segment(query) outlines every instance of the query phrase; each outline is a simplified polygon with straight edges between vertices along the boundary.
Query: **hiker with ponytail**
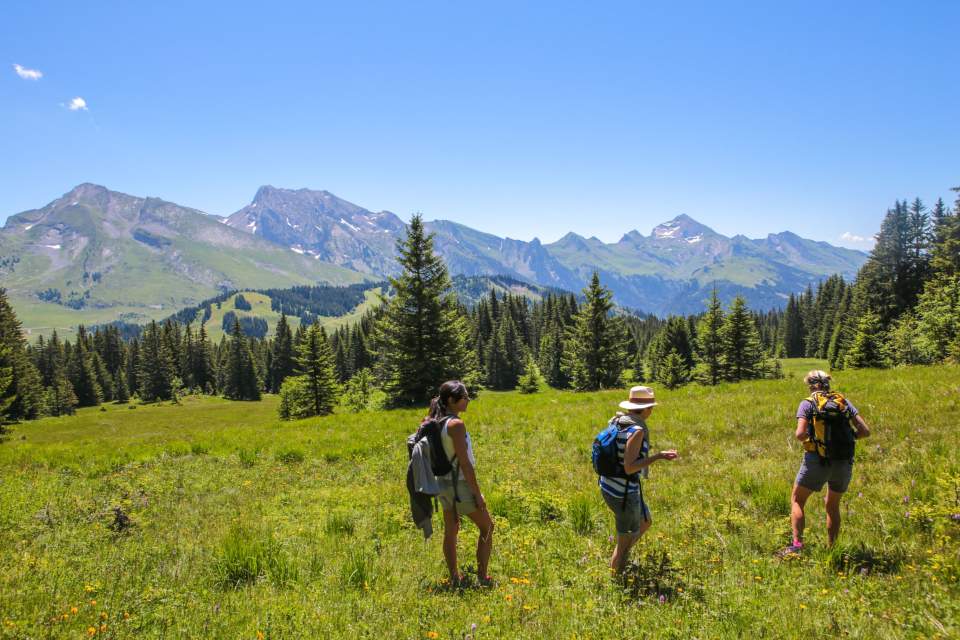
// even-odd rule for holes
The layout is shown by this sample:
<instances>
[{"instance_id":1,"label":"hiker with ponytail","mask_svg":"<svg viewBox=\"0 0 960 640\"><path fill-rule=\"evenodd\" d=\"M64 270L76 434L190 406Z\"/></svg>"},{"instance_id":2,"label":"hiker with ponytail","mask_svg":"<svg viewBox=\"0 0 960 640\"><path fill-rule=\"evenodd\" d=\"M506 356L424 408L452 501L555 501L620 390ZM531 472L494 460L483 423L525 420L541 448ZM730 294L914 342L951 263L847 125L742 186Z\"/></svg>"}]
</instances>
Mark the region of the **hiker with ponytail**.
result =
<instances>
[{"instance_id":1,"label":"hiker with ponytail","mask_svg":"<svg viewBox=\"0 0 960 640\"><path fill-rule=\"evenodd\" d=\"M480 488L476 472L476 462L470 436L460 415L466 410L470 400L466 386L461 381L446 381L440 388L438 396L432 399L428 418L442 422L441 439L444 451L453 468L449 474L438 477L441 491L438 497L443 508L444 526L443 550L452 586L460 586L464 580L458 569L457 544L460 525L460 516L466 516L476 524L480 532L476 554L478 583L483 586L489 585L488 566L492 548L493 523Z\"/></svg>"}]
</instances>

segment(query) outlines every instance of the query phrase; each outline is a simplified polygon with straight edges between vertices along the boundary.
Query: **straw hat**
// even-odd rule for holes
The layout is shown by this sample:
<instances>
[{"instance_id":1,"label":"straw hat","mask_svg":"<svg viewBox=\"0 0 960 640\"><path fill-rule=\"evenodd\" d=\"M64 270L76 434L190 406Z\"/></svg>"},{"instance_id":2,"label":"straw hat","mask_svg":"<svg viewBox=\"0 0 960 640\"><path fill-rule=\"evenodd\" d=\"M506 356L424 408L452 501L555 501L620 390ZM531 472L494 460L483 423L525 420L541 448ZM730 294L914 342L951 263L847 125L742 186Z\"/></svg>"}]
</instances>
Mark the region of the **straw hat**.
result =
<instances>
[{"instance_id":1,"label":"straw hat","mask_svg":"<svg viewBox=\"0 0 960 640\"><path fill-rule=\"evenodd\" d=\"M639 410L648 408L656 405L653 388L644 386L636 386L631 388L629 396L629 400L623 401L619 403L619 407L626 410Z\"/></svg>"}]
</instances>

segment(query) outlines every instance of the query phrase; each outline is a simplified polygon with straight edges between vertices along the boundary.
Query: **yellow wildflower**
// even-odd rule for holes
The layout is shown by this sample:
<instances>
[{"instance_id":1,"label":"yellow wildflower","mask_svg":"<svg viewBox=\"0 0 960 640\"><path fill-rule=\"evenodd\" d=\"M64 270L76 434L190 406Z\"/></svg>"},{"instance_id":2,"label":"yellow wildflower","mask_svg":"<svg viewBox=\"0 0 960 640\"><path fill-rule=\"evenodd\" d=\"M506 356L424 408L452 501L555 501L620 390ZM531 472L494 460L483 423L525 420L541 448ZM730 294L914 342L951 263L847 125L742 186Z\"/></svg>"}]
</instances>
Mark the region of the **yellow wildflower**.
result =
<instances>
[{"instance_id":1,"label":"yellow wildflower","mask_svg":"<svg viewBox=\"0 0 960 640\"><path fill-rule=\"evenodd\" d=\"M123 614L123 618L126 620L128 620L130 618L130 614L128 612L124 612Z\"/></svg>"},{"instance_id":2,"label":"yellow wildflower","mask_svg":"<svg viewBox=\"0 0 960 640\"><path fill-rule=\"evenodd\" d=\"M107 629L107 625L108 624L104 623L100 625L100 630L101 632L105 632Z\"/></svg>"},{"instance_id":3,"label":"yellow wildflower","mask_svg":"<svg viewBox=\"0 0 960 640\"><path fill-rule=\"evenodd\" d=\"M92 627L88 627L87 632L88 636L93 636L97 633L97 629L96 628L91 626Z\"/></svg>"},{"instance_id":4,"label":"yellow wildflower","mask_svg":"<svg viewBox=\"0 0 960 640\"><path fill-rule=\"evenodd\" d=\"M439 633L435 631L430 631L425 635L432 640L439 638Z\"/></svg>"},{"instance_id":5,"label":"yellow wildflower","mask_svg":"<svg viewBox=\"0 0 960 640\"><path fill-rule=\"evenodd\" d=\"M256 636L257 634L257 640L264 640L264 636L263 632L258 630Z\"/></svg>"},{"instance_id":6,"label":"yellow wildflower","mask_svg":"<svg viewBox=\"0 0 960 640\"><path fill-rule=\"evenodd\" d=\"M510 593L505 596L505 600L509 602L512 601L513 597Z\"/></svg>"},{"instance_id":7,"label":"yellow wildflower","mask_svg":"<svg viewBox=\"0 0 960 640\"><path fill-rule=\"evenodd\" d=\"M90 604L91 607L96 606L97 602L96 600L90 600L89 604Z\"/></svg>"},{"instance_id":8,"label":"yellow wildflower","mask_svg":"<svg viewBox=\"0 0 960 640\"><path fill-rule=\"evenodd\" d=\"M101 612L100 614L100 618L101 620L105 620L108 618L108 614L105 612Z\"/></svg>"},{"instance_id":9,"label":"yellow wildflower","mask_svg":"<svg viewBox=\"0 0 960 640\"><path fill-rule=\"evenodd\" d=\"M79 610L78 609L76 606L74 606L70 608L70 613L75 614L77 614Z\"/></svg>"}]
</instances>

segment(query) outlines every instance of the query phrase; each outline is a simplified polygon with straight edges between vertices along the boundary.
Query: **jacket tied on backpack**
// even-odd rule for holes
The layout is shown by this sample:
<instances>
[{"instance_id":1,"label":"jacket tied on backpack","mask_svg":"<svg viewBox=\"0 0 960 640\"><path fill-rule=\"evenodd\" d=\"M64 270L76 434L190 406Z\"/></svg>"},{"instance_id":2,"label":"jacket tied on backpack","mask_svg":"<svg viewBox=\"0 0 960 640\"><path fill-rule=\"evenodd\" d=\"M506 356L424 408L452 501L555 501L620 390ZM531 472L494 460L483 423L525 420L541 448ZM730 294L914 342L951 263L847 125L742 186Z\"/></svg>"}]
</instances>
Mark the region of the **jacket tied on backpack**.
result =
<instances>
[{"instance_id":1,"label":"jacket tied on backpack","mask_svg":"<svg viewBox=\"0 0 960 640\"><path fill-rule=\"evenodd\" d=\"M440 440L440 433L445 423L452 415L437 420L429 419L424 421L417 431L406 438L409 458L406 483L410 500L411 516L416 527L422 529L425 539L429 539L432 534L432 514L435 507L433 500L442 491L437 477L451 473L455 468L451 460L447 458Z\"/></svg>"},{"instance_id":2,"label":"jacket tied on backpack","mask_svg":"<svg viewBox=\"0 0 960 640\"><path fill-rule=\"evenodd\" d=\"M804 444L804 449L809 452L816 452L822 463L827 464L832 460L841 460L854 461L856 433L851 423L852 417L849 404L840 392L816 391L806 399L813 404L813 415L807 426L808 437Z\"/></svg>"}]
</instances>

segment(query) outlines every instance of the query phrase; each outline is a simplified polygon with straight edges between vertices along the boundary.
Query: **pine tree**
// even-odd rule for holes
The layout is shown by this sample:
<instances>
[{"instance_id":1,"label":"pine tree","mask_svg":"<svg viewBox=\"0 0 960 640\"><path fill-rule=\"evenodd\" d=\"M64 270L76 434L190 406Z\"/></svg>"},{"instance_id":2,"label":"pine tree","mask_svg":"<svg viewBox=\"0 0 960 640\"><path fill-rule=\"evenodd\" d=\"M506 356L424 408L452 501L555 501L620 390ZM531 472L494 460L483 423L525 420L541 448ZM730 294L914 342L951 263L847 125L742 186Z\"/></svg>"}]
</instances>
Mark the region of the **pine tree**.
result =
<instances>
[{"instance_id":1,"label":"pine tree","mask_svg":"<svg viewBox=\"0 0 960 640\"><path fill-rule=\"evenodd\" d=\"M127 377L122 370L118 370L114 380L114 399L117 404L126 404L129 400L130 396L126 381Z\"/></svg>"},{"instance_id":2,"label":"pine tree","mask_svg":"<svg viewBox=\"0 0 960 640\"><path fill-rule=\"evenodd\" d=\"M511 311L505 305L494 334L488 343L485 357L486 367L486 383L488 387L497 390L507 390L514 389L522 372L524 352Z\"/></svg>"},{"instance_id":3,"label":"pine tree","mask_svg":"<svg viewBox=\"0 0 960 640\"><path fill-rule=\"evenodd\" d=\"M879 316L871 310L867 310L859 319L853 341L845 357L845 366L849 368L881 367L886 365L882 352L882 329Z\"/></svg>"},{"instance_id":4,"label":"pine tree","mask_svg":"<svg viewBox=\"0 0 960 640\"><path fill-rule=\"evenodd\" d=\"M21 325L7 299L5 289L0 288L0 344L6 345L5 355L0 355L0 368L11 370L12 381L0 396L0 422L39 418L43 407L42 389L40 373L31 360L27 348L26 340L23 335Z\"/></svg>"},{"instance_id":5,"label":"pine tree","mask_svg":"<svg viewBox=\"0 0 960 640\"><path fill-rule=\"evenodd\" d=\"M44 390L43 398L44 412L47 415L54 416L73 415L78 404L78 400L72 385L62 372L59 375L55 376L51 382Z\"/></svg>"},{"instance_id":6,"label":"pine tree","mask_svg":"<svg viewBox=\"0 0 960 640\"><path fill-rule=\"evenodd\" d=\"M671 349L666 356L660 369L659 380L669 389L674 389L686 383L688 379L689 372L682 357L675 349Z\"/></svg>"},{"instance_id":7,"label":"pine tree","mask_svg":"<svg viewBox=\"0 0 960 640\"><path fill-rule=\"evenodd\" d=\"M715 385L722 379L723 373L721 330L724 322L724 316L720 301L714 286L706 313L699 321L696 341L697 345L697 351L696 378L704 384Z\"/></svg>"},{"instance_id":8,"label":"pine tree","mask_svg":"<svg viewBox=\"0 0 960 640\"><path fill-rule=\"evenodd\" d=\"M450 281L445 264L433 251L433 236L424 231L421 215L414 215L405 240L398 243L399 260L403 273L390 281L397 294L388 304L376 326L375 340L380 357L379 373L390 406L405 406L427 403L440 383L452 379L461 379L471 388L476 375L476 359L468 348L470 332L466 317L461 315L450 292Z\"/></svg>"},{"instance_id":9,"label":"pine tree","mask_svg":"<svg viewBox=\"0 0 960 640\"><path fill-rule=\"evenodd\" d=\"M82 326L78 330L78 336L69 369L69 377L78 401L78 407L99 406L103 398L102 390L97 379L97 371L93 360L93 356L88 349Z\"/></svg>"},{"instance_id":10,"label":"pine tree","mask_svg":"<svg viewBox=\"0 0 960 640\"><path fill-rule=\"evenodd\" d=\"M721 330L722 353L725 377L729 380L738 381L761 377L763 357L760 340L754 321L748 311L743 297L738 295L732 303Z\"/></svg>"},{"instance_id":11,"label":"pine tree","mask_svg":"<svg viewBox=\"0 0 960 640\"><path fill-rule=\"evenodd\" d=\"M278 322L272 346L272 355L268 378L269 382L268 386L270 393L278 393L284 379L294 374L296 364L293 343L293 337L285 314L281 314L281 318Z\"/></svg>"},{"instance_id":12,"label":"pine tree","mask_svg":"<svg viewBox=\"0 0 960 640\"><path fill-rule=\"evenodd\" d=\"M201 324L194 343L191 361L191 377L193 385L205 393L214 393L216 389L216 374L211 347L204 325Z\"/></svg>"},{"instance_id":13,"label":"pine tree","mask_svg":"<svg viewBox=\"0 0 960 640\"><path fill-rule=\"evenodd\" d=\"M612 293L600 284L598 272L594 272L590 285L584 289L585 301L573 319L565 344L563 365L575 389L581 391L594 390L613 387L619 384L626 358L626 332L621 318L611 316L612 304Z\"/></svg>"},{"instance_id":14,"label":"pine tree","mask_svg":"<svg viewBox=\"0 0 960 640\"><path fill-rule=\"evenodd\" d=\"M137 385L141 401L148 402L173 399L173 380L176 374L172 358L157 322L152 320L144 332L138 351L138 366Z\"/></svg>"},{"instance_id":15,"label":"pine tree","mask_svg":"<svg viewBox=\"0 0 960 640\"><path fill-rule=\"evenodd\" d=\"M6 344L0 341L0 416L6 416L8 409L13 403L16 397L15 392L15 388L13 384L14 378L11 353L11 348ZM0 427L0 432L2 432L2 427Z\"/></svg>"},{"instance_id":16,"label":"pine tree","mask_svg":"<svg viewBox=\"0 0 960 640\"><path fill-rule=\"evenodd\" d=\"M113 377L108 371L106 366L96 351L92 355L92 366L96 376L97 383L101 390L102 402L110 402L114 400L114 384Z\"/></svg>"},{"instance_id":17,"label":"pine tree","mask_svg":"<svg viewBox=\"0 0 960 640\"><path fill-rule=\"evenodd\" d=\"M526 359L524 373L520 376L517 386L519 393L530 394L539 392L542 379L538 366L532 356L528 355Z\"/></svg>"},{"instance_id":18,"label":"pine tree","mask_svg":"<svg viewBox=\"0 0 960 640\"><path fill-rule=\"evenodd\" d=\"M344 406L350 411L355 413L372 409L372 398L374 390L374 379L369 369L360 369L353 375L344 387L343 395L341 401Z\"/></svg>"},{"instance_id":19,"label":"pine tree","mask_svg":"<svg viewBox=\"0 0 960 640\"><path fill-rule=\"evenodd\" d=\"M290 378L281 387L281 417L285 418L324 415L332 411L337 402L339 393L335 369L334 356L325 332L315 323L306 331L298 353L298 370L302 375Z\"/></svg>"},{"instance_id":20,"label":"pine tree","mask_svg":"<svg viewBox=\"0 0 960 640\"><path fill-rule=\"evenodd\" d=\"M804 338L805 334L803 320L801 314L800 306L793 294L791 294L787 304L784 319L784 324L783 341L785 349L785 356L789 358L803 357L805 353Z\"/></svg>"},{"instance_id":21,"label":"pine tree","mask_svg":"<svg viewBox=\"0 0 960 640\"><path fill-rule=\"evenodd\" d=\"M563 367L564 337L564 331L558 320L551 322L541 338L538 364L547 384L552 387L560 389L567 388L570 383L569 377Z\"/></svg>"},{"instance_id":22,"label":"pine tree","mask_svg":"<svg viewBox=\"0 0 960 640\"><path fill-rule=\"evenodd\" d=\"M223 392L224 397L234 400L260 400L260 385L257 377L253 359L249 345L240 327L239 319L235 318L232 330L231 330Z\"/></svg>"}]
</instances>

